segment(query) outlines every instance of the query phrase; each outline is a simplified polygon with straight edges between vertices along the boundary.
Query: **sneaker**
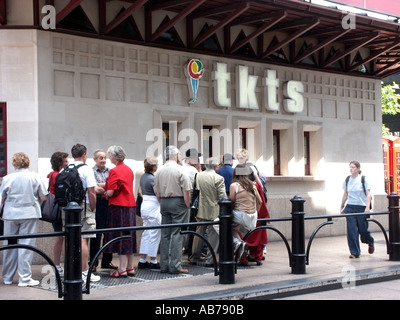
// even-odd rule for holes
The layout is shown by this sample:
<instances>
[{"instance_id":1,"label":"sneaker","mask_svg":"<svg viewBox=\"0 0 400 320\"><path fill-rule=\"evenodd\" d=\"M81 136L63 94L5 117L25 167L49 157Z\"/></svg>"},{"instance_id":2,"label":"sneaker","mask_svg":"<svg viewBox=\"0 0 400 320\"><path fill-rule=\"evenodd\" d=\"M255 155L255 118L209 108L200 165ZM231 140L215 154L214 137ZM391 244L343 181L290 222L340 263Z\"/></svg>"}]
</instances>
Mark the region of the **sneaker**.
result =
<instances>
[{"instance_id":1,"label":"sneaker","mask_svg":"<svg viewBox=\"0 0 400 320\"><path fill-rule=\"evenodd\" d=\"M149 263L150 267L148 268L153 269L160 269L160 265L157 261L157 263L153 263L151 262Z\"/></svg>"},{"instance_id":2,"label":"sneaker","mask_svg":"<svg viewBox=\"0 0 400 320\"><path fill-rule=\"evenodd\" d=\"M63 277L64 275L64 269L59 265L57 265L56 268L60 276Z\"/></svg>"},{"instance_id":3,"label":"sneaker","mask_svg":"<svg viewBox=\"0 0 400 320\"><path fill-rule=\"evenodd\" d=\"M100 281L101 277L92 273L90 278L90 282L96 282ZM88 271L84 271L83 273L82 271L82 280L86 283Z\"/></svg>"},{"instance_id":4,"label":"sneaker","mask_svg":"<svg viewBox=\"0 0 400 320\"><path fill-rule=\"evenodd\" d=\"M29 281L25 282L19 282L18 285L20 287L35 286L39 285L41 283L37 280L31 279Z\"/></svg>"},{"instance_id":5,"label":"sneaker","mask_svg":"<svg viewBox=\"0 0 400 320\"><path fill-rule=\"evenodd\" d=\"M3 279L3 283L6 285L11 285L12 283L12 281L4 280Z\"/></svg>"},{"instance_id":6,"label":"sneaker","mask_svg":"<svg viewBox=\"0 0 400 320\"><path fill-rule=\"evenodd\" d=\"M138 269L149 269L150 267L150 263L147 261L143 263L139 261L138 264Z\"/></svg>"}]
</instances>

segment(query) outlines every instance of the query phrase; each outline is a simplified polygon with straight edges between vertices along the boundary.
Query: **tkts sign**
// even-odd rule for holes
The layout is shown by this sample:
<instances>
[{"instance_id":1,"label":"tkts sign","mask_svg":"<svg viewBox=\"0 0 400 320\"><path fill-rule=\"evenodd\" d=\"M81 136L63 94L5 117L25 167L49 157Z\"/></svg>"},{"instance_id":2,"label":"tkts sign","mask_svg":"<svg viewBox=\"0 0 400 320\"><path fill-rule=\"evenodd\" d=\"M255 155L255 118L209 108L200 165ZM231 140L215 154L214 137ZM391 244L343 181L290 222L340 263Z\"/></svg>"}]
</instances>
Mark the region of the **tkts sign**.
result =
<instances>
[{"instance_id":1,"label":"tkts sign","mask_svg":"<svg viewBox=\"0 0 400 320\"><path fill-rule=\"evenodd\" d=\"M246 66L238 65L236 68L236 102L238 108L247 109L260 109L260 104L257 98L256 92L259 76L249 75L249 68ZM229 87L228 85L231 81L231 73L227 71L227 64L223 63L214 63L211 75L214 91L214 102L217 106L224 107L232 107L232 100L229 94ZM270 111L279 111L280 105L278 94L280 83L275 70L266 69L261 81L263 87L262 92L262 107ZM303 95L304 89L302 82L291 80L283 83L283 93L284 97L283 102L284 111L292 113L299 113L303 111L304 107L304 99ZM191 59L186 67L186 74L190 83L191 99L190 103L194 103L198 100L197 95L200 80L204 72L204 67L200 60L196 59Z\"/></svg>"}]
</instances>

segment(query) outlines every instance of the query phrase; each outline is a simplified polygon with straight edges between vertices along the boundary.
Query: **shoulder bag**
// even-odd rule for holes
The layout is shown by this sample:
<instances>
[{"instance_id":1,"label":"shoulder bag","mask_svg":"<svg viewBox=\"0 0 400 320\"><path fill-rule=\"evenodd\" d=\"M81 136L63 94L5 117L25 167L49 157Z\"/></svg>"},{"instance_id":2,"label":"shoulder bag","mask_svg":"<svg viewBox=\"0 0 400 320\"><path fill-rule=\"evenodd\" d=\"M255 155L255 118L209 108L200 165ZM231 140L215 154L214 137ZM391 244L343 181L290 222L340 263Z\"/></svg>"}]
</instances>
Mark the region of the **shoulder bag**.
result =
<instances>
[{"instance_id":1,"label":"shoulder bag","mask_svg":"<svg viewBox=\"0 0 400 320\"><path fill-rule=\"evenodd\" d=\"M57 202L55 200L55 195L49 192L47 196L47 199L43 202L41 204L41 210L42 216L40 219L47 222L53 223L57 223L61 221L61 208ZM49 191L50 187L51 175L50 177L48 191Z\"/></svg>"}]
</instances>

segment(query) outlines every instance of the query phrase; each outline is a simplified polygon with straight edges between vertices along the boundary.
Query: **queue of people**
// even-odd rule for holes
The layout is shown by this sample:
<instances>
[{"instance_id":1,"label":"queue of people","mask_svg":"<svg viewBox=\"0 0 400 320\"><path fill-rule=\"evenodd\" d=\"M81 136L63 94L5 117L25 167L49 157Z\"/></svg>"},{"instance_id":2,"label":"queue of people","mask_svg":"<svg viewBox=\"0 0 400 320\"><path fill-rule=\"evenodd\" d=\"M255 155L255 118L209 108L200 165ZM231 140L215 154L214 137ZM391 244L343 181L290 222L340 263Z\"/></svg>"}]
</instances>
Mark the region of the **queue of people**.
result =
<instances>
[{"instance_id":1,"label":"queue of people","mask_svg":"<svg viewBox=\"0 0 400 320\"><path fill-rule=\"evenodd\" d=\"M240 163L233 169L233 155L225 153L221 161L216 157L207 159L204 164L199 163L201 154L194 148L187 150L183 158L177 146L168 146L165 151L166 163L160 168L156 157L146 157L143 162L144 172L140 180L140 187L143 194L143 203L141 207L141 215L144 226L159 226L163 224L185 223L189 221L191 197L194 176L197 176L197 186L200 191L199 211L193 221L213 221L219 218L219 201L228 195L233 203L235 254L256 261L258 266L262 258L259 253L259 247L266 243L266 237L261 237L261 242L256 245L258 251L245 253L248 247L242 239L246 232L255 228L260 206L266 206L258 190L257 179L254 179L254 168L241 162L242 154L236 155ZM96 254L102 245L122 235L129 236L108 246L102 253L101 268L113 269L109 276L115 278L135 277L137 269L147 269L158 270L162 273L179 274L189 273L187 269L182 268L183 249L185 244L189 254L188 259L192 265L204 260L206 267L214 267L213 257L200 237L195 237L189 248L178 226L173 228L151 229L143 231L139 251L140 259L136 268L134 264L134 255L137 251L136 232L109 231L103 234L85 233L82 237L82 280L86 281L89 265L93 264L90 281L95 282L101 279L97 272L99 261L93 262ZM85 199L81 204L85 210L81 220L83 230L90 230L123 227L132 227L136 225L136 201L133 188L134 184L134 173L124 162L127 152L120 146L110 146L107 150L97 149L92 156L95 164L92 168L86 165L79 167L78 172L86 192ZM54 193L54 187L57 174L68 164L68 153L58 151L53 153L50 160L53 171L48 174L48 189L37 173L29 171L29 157L23 153L16 153L13 158L13 164L16 172L4 177L0 191L4 208L5 234L33 233L38 231L40 212L40 203L46 200L48 192ZM6 250L4 255L3 272L3 282L10 285L17 270L19 275L19 286L37 286L39 281L32 279L31 264L33 252L28 250ZM218 252L219 243L218 228L200 226L195 230L206 237L214 252ZM87 147L79 143L70 148L75 165L86 164L88 158ZM63 276L62 259L63 237L57 237L54 244L53 255L58 272ZM64 216L59 223L53 225L54 231L61 231L64 223ZM19 243L35 244L34 239L24 239ZM118 265L113 264L113 253L118 255ZM114 166L111 170L106 165L107 157ZM159 252L161 261L156 260ZM202 256L205 247L207 254Z\"/></svg>"}]
</instances>

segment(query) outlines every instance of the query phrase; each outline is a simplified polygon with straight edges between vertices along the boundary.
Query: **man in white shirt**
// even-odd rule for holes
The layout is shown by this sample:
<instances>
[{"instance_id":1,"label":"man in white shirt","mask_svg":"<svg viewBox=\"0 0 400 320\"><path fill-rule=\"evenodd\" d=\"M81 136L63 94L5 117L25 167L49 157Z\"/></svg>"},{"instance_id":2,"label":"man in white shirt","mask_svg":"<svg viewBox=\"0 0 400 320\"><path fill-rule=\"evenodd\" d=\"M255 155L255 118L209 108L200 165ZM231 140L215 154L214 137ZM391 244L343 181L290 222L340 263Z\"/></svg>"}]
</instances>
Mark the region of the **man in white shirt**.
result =
<instances>
[{"instance_id":1,"label":"man in white shirt","mask_svg":"<svg viewBox=\"0 0 400 320\"><path fill-rule=\"evenodd\" d=\"M87 191L85 196L86 198L84 202L84 210L81 217L82 231L91 230L96 229L96 221L95 217L96 203L96 198L95 187L97 183L95 178L93 169L86 165L78 167L78 171L84 188ZM82 237L82 278L85 283L86 281L88 271L89 249L88 242L89 244L89 238L95 238L97 234L83 234ZM87 148L81 144L75 144L71 150L71 154L74 159L74 164L78 165L82 163L86 164L87 156ZM100 276L91 273L90 281L95 282L100 280Z\"/></svg>"}]
</instances>

